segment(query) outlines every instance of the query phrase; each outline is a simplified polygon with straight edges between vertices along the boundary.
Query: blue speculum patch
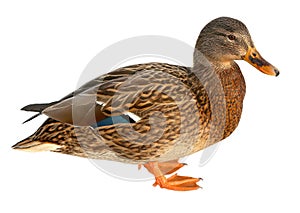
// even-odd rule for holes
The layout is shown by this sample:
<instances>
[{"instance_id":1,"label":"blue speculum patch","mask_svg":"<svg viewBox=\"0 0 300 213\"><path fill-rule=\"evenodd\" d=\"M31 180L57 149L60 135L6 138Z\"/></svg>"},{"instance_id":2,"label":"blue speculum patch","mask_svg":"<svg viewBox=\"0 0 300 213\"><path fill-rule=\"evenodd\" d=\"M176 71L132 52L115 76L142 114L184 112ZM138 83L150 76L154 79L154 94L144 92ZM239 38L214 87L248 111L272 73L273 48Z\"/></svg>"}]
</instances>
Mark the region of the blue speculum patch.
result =
<instances>
[{"instance_id":1,"label":"blue speculum patch","mask_svg":"<svg viewBox=\"0 0 300 213\"><path fill-rule=\"evenodd\" d=\"M121 123L135 123L133 119L132 119L127 115L121 115L119 116L114 116L108 117L102 120L97 122L96 124L92 125L92 127L98 127L111 125Z\"/></svg>"}]
</instances>

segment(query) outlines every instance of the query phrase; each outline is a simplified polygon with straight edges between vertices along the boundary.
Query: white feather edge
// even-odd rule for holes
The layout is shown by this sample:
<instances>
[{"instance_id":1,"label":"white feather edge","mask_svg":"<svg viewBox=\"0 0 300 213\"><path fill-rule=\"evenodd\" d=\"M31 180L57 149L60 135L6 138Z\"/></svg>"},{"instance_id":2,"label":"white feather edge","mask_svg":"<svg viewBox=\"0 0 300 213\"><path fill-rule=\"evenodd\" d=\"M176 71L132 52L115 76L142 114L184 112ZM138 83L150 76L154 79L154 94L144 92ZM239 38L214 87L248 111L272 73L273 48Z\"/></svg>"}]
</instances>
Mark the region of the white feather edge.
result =
<instances>
[{"instance_id":1,"label":"white feather edge","mask_svg":"<svg viewBox=\"0 0 300 213\"><path fill-rule=\"evenodd\" d=\"M128 116L133 120L136 122L139 122L137 121L142 120L140 119L142 118L137 115L131 112L125 112L127 113L123 113ZM101 106L105 106L105 103L97 100L96 103Z\"/></svg>"}]
</instances>

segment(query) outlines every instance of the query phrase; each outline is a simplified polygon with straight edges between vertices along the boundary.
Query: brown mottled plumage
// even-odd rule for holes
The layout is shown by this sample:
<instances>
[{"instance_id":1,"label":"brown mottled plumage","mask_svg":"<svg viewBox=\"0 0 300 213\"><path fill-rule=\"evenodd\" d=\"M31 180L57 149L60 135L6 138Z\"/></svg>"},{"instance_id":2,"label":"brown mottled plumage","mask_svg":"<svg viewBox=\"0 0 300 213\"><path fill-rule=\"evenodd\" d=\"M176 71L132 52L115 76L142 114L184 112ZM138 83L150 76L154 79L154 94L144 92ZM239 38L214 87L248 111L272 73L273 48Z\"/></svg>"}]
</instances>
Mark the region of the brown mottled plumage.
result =
<instances>
[{"instance_id":1,"label":"brown mottled plumage","mask_svg":"<svg viewBox=\"0 0 300 213\"><path fill-rule=\"evenodd\" d=\"M26 106L22 110L33 111L45 114L50 117L33 135L16 144L13 148L31 151L41 151L46 150L84 157L138 164L143 164L156 178L156 183L162 187L175 190L190 190L198 188L196 183L199 179L179 176L175 175L167 179L163 176L178 169L184 165L176 162L177 159L194 153L229 136L236 128L240 120L245 92L245 83L242 73L234 60L244 59L264 73L272 75L279 75L278 70L262 58L255 48L245 25L239 21L231 18L222 17L209 22L201 32L196 44L194 55L194 64L192 68L162 63L151 63L134 65L121 68L92 80L74 92L59 101L46 104L35 104ZM106 125L94 125L108 118L127 118L133 115L139 119L126 122L116 122Z\"/></svg>"}]
</instances>

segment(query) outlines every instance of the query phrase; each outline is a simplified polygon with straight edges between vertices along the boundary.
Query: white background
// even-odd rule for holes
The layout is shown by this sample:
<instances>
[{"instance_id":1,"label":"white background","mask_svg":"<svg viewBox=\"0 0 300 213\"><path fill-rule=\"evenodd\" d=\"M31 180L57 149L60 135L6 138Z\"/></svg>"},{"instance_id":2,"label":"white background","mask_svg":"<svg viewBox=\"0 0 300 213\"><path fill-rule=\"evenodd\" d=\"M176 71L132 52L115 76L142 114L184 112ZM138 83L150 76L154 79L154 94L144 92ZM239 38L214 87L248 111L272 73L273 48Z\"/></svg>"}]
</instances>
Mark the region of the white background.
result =
<instances>
[{"instance_id":1,"label":"white background","mask_svg":"<svg viewBox=\"0 0 300 213\"><path fill-rule=\"evenodd\" d=\"M299 212L300 175L299 170L299 80L299 13L297 4L286 1L279 3L268 1L183 1L179 3L163 1L81 1L50 1L46 4L39 1L13 1L0 2L0 21L1 25L0 42L1 97L0 174L0 212L163 212ZM141 182L130 182L114 178L103 173L93 166L88 160L54 153L24 153L13 150L9 147L34 132L46 117L42 117L24 125L20 124L33 114L20 111L21 107L30 103L54 101L64 96L75 88L81 73L89 61L104 48L122 39L140 35L161 35L174 37L193 46L202 27L209 21L220 16L229 16L242 20L248 27L257 48L265 58L280 69L281 75L277 78L264 75L246 63L239 62L247 83L247 93L244 104L243 117L237 130L221 144L218 151L212 160L203 167L199 167L199 153L187 159L189 166L179 171L182 175L200 176L205 180L200 183L204 189L188 192L176 192L151 187L153 181ZM99 75L107 71L100 70Z\"/></svg>"}]
</instances>

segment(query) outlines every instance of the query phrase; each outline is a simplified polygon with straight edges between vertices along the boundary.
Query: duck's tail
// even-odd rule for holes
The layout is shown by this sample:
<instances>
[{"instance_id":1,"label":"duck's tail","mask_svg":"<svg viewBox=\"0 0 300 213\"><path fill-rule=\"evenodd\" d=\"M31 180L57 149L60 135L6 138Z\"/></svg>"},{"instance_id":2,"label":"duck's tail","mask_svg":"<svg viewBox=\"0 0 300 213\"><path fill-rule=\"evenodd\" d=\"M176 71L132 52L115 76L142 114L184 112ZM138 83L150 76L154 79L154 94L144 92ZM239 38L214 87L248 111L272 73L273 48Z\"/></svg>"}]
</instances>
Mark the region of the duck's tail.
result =
<instances>
[{"instance_id":1,"label":"duck's tail","mask_svg":"<svg viewBox=\"0 0 300 213\"><path fill-rule=\"evenodd\" d=\"M48 107L53 105L59 102L57 102L57 101L55 102L48 103L36 104L32 104L25 106L22 108L21 109L21 110L28 111L37 112L41 112Z\"/></svg>"},{"instance_id":2,"label":"duck's tail","mask_svg":"<svg viewBox=\"0 0 300 213\"><path fill-rule=\"evenodd\" d=\"M53 127L58 125L61 123L49 118L43 124L35 133L21 141L12 146L13 149L32 152L49 151L54 151L59 148L61 148L61 147L57 142L52 140L48 137L50 132L49 133L49 129L53 128Z\"/></svg>"},{"instance_id":3,"label":"duck's tail","mask_svg":"<svg viewBox=\"0 0 300 213\"><path fill-rule=\"evenodd\" d=\"M35 112L39 112L28 119L23 122L23 124L37 117L42 114L42 111L47 108L59 102L57 101L55 102L48 103L36 104L31 104L26 106L22 108L21 109L21 110Z\"/></svg>"},{"instance_id":4,"label":"duck's tail","mask_svg":"<svg viewBox=\"0 0 300 213\"><path fill-rule=\"evenodd\" d=\"M13 149L15 149L23 151L33 152L50 151L54 151L61 147L60 145L54 143L42 142L34 140L31 136L23 140L12 146Z\"/></svg>"}]
</instances>

